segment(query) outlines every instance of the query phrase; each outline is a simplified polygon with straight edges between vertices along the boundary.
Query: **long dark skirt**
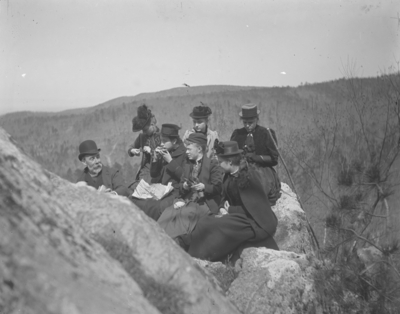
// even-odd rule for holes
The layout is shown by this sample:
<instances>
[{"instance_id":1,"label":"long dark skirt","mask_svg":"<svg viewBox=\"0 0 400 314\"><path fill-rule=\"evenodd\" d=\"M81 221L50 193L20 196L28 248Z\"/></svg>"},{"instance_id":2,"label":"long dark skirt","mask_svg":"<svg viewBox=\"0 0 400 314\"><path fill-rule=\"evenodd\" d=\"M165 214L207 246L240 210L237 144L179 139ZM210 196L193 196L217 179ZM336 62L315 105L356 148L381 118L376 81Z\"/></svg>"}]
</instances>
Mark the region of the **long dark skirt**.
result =
<instances>
[{"instance_id":1,"label":"long dark skirt","mask_svg":"<svg viewBox=\"0 0 400 314\"><path fill-rule=\"evenodd\" d=\"M165 210L157 221L159 224L172 239L176 238L177 236L186 235L191 233L195 227L197 223L201 218L210 214L210 211L206 203L200 205L194 202L189 202L186 206L176 209L172 205Z\"/></svg>"},{"instance_id":2,"label":"long dark skirt","mask_svg":"<svg viewBox=\"0 0 400 314\"><path fill-rule=\"evenodd\" d=\"M263 180L262 181L263 186L268 196L269 201L271 205L271 206L275 205L277 200L280 198L281 194L280 189L281 191L281 183L277 173L274 168L268 167L261 167L253 163L254 164L250 164L250 167L260 173L261 176Z\"/></svg>"},{"instance_id":3,"label":"long dark skirt","mask_svg":"<svg viewBox=\"0 0 400 314\"><path fill-rule=\"evenodd\" d=\"M229 254L233 254L242 244L250 244L246 247L254 246L259 247L258 243L262 242L270 248L278 251L278 247L270 234L266 231L258 226L253 220L248 218L245 214L238 214L228 214L221 217L211 216L203 217L197 224L191 235L184 238L185 242L189 247L188 252L191 256L201 259L213 261L220 261L226 259Z\"/></svg>"},{"instance_id":4,"label":"long dark skirt","mask_svg":"<svg viewBox=\"0 0 400 314\"><path fill-rule=\"evenodd\" d=\"M153 219L157 221L160 217L164 210L172 205L179 192L178 190L173 190L169 195L160 200L146 199L148 200L138 199L130 196L130 200L136 205L147 215Z\"/></svg>"}]
</instances>

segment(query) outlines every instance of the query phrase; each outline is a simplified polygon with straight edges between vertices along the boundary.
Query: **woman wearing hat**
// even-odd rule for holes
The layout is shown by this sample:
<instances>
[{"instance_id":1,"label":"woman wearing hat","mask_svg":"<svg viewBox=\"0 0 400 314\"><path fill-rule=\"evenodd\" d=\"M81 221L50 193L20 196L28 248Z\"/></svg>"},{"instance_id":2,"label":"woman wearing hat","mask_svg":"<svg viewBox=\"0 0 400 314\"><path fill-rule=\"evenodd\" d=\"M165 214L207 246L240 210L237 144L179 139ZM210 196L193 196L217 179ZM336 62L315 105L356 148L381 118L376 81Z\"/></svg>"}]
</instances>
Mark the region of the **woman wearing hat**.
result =
<instances>
[{"instance_id":1,"label":"woman wearing hat","mask_svg":"<svg viewBox=\"0 0 400 314\"><path fill-rule=\"evenodd\" d=\"M179 136L179 127L174 124L163 124L161 128L161 145L154 150L150 167L151 183L160 183L167 186L170 181L174 189L172 193L160 200L155 200L151 199L145 200L141 199L137 199L131 196L130 199L142 210L150 217L157 221L164 209L173 204L173 200L179 195L179 186L180 180L183 174L183 165L185 161L186 154L186 148Z\"/></svg>"},{"instance_id":2,"label":"woman wearing hat","mask_svg":"<svg viewBox=\"0 0 400 314\"><path fill-rule=\"evenodd\" d=\"M280 190L281 186L279 178L274 168L272 168L278 164L278 152L274 142L277 143L275 131L258 125L260 111L256 105L250 103L243 106L239 115L244 127L234 131L231 137L231 141L237 141L239 148L243 150L247 161L250 165L260 172L264 179L262 182L268 193L270 203L274 206L280 195Z\"/></svg>"},{"instance_id":3,"label":"woman wearing hat","mask_svg":"<svg viewBox=\"0 0 400 314\"><path fill-rule=\"evenodd\" d=\"M221 193L222 175L222 170L215 159L210 159L204 154L207 143L207 137L201 133L191 133L186 141L187 157L183 167L183 174L181 179L179 200L178 198L173 205L165 209L158 222L163 229L173 238L181 235L190 233L200 218L211 213L218 213L218 205Z\"/></svg>"},{"instance_id":4,"label":"woman wearing hat","mask_svg":"<svg viewBox=\"0 0 400 314\"><path fill-rule=\"evenodd\" d=\"M137 108L137 116L132 119L132 131L137 132L142 131L136 139L134 143L129 146L127 151L130 157L139 156L142 152L142 157L140 166L134 181L129 186L130 193L132 194L138 183L143 178L148 184L151 181L150 170L151 157L154 152L156 147L160 146L161 140L159 130L157 126L157 120L145 104L142 105Z\"/></svg>"},{"instance_id":5,"label":"woman wearing hat","mask_svg":"<svg viewBox=\"0 0 400 314\"><path fill-rule=\"evenodd\" d=\"M214 155L214 143L217 138L218 140L218 134L216 131L212 131L208 126L209 122L209 116L213 113L209 107L202 104L201 106L194 107L192 113L189 114L192 119L193 123L193 129L186 131L182 139L184 141L188 138L190 134L195 133L201 133L206 135L207 139L206 151L205 152L208 158L212 158Z\"/></svg>"},{"instance_id":6,"label":"woman wearing hat","mask_svg":"<svg viewBox=\"0 0 400 314\"><path fill-rule=\"evenodd\" d=\"M191 234L178 237L179 242L188 252L192 257L213 261L223 260L230 254L234 253L237 249L245 247L266 247L279 250L273 238L277 225L277 219L271 208L266 191L262 186L260 173L248 167L246 163L241 163L242 155L242 150L238 148L237 142L232 141L218 143L217 153L219 164L225 173L222 186L222 199L219 206L219 214L215 216L211 215L200 219Z\"/></svg>"}]
</instances>

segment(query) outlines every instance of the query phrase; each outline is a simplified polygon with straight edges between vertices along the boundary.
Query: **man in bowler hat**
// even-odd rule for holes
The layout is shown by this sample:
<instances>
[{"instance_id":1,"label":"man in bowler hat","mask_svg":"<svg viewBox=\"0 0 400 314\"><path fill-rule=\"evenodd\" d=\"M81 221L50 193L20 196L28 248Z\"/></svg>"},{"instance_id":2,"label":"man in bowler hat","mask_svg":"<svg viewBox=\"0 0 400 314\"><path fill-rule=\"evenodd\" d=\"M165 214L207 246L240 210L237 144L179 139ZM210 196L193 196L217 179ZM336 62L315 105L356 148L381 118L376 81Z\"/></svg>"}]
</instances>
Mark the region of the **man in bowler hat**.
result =
<instances>
[{"instance_id":1,"label":"man in bowler hat","mask_svg":"<svg viewBox=\"0 0 400 314\"><path fill-rule=\"evenodd\" d=\"M85 167L77 182L86 182L90 186L107 193L111 193L120 195L127 196L127 191L122 174L116 169L108 167L102 164L100 157L100 150L93 140L85 140L79 146L79 154L78 158L85 166Z\"/></svg>"}]
</instances>

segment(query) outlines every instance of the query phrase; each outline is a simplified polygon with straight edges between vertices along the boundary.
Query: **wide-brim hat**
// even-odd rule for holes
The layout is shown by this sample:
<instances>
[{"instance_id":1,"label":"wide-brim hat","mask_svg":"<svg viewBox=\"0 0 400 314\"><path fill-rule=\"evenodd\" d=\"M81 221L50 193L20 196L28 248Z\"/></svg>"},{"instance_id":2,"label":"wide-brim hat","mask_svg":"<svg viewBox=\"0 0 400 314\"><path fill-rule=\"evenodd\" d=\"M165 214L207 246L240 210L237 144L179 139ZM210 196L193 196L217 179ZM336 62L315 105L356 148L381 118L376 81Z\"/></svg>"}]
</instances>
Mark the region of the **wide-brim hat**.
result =
<instances>
[{"instance_id":1,"label":"wide-brim hat","mask_svg":"<svg viewBox=\"0 0 400 314\"><path fill-rule=\"evenodd\" d=\"M171 137L179 137L179 132L180 128L178 125L172 124L162 124L161 129L161 134L162 136Z\"/></svg>"},{"instance_id":2,"label":"wide-brim hat","mask_svg":"<svg viewBox=\"0 0 400 314\"><path fill-rule=\"evenodd\" d=\"M205 134L201 133L197 133L193 132L195 133L191 133L186 140L187 142L199 144L201 146L206 146L207 144L207 137Z\"/></svg>"},{"instance_id":3,"label":"wide-brim hat","mask_svg":"<svg viewBox=\"0 0 400 314\"><path fill-rule=\"evenodd\" d=\"M79 146L79 154L78 158L81 162L83 157L92 155L96 155L102 150L98 148L97 147L96 143L92 140L85 140L87 141L83 141Z\"/></svg>"},{"instance_id":4,"label":"wide-brim hat","mask_svg":"<svg viewBox=\"0 0 400 314\"><path fill-rule=\"evenodd\" d=\"M228 157L238 155L242 153L244 151L240 149L239 150L238 143L235 141L227 141L223 142L220 142L218 143L219 147L222 151L223 148L223 153L217 153L217 156L222 157Z\"/></svg>"},{"instance_id":5,"label":"wide-brim hat","mask_svg":"<svg viewBox=\"0 0 400 314\"><path fill-rule=\"evenodd\" d=\"M200 106L194 107L192 113L189 114L190 117L194 119L201 119L209 117L212 113L212 110L207 106L202 103L202 105Z\"/></svg>"},{"instance_id":6,"label":"wide-brim hat","mask_svg":"<svg viewBox=\"0 0 400 314\"><path fill-rule=\"evenodd\" d=\"M152 114L150 109L144 104L137 108L137 116L132 119L132 131L134 132L138 132L144 129L144 128L149 122L153 115Z\"/></svg>"},{"instance_id":7,"label":"wide-brim hat","mask_svg":"<svg viewBox=\"0 0 400 314\"><path fill-rule=\"evenodd\" d=\"M249 103L242 106L242 109L240 113L239 111L239 116L242 118L253 118L257 117L260 113L260 111L257 106L257 105Z\"/></svg>"}]
</instances>

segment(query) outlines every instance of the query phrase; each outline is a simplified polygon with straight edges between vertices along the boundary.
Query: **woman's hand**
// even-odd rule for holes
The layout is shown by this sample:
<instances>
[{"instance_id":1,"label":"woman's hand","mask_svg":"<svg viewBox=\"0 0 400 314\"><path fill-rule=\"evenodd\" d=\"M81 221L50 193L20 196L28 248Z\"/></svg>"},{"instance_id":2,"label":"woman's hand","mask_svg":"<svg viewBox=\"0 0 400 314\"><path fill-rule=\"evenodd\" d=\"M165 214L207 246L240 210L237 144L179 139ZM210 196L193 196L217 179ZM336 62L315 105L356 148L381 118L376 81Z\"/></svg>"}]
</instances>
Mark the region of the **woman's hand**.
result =
<instances>
[{"instance_id":1,"label":"woman's hand","mask_svg":"<svg viewBox=\"0 0 400 314\"><path fill-rule=\"evenodd\" d=\"M203 191L205 189L205 185L203 183L199 183L194 185L193 186L192 184L191 189L198 191Z\"/></svg>"},{"instance_id":2,"label":"woman's hand","mask_svg":"<svg viewBox=\"0 0 400 314\"><path fill-rule=\"evenodd\" d=\"M184 206L185 204L185 202L183 200L179 199L175 201L174 205L173 205L175 209L178 209Z\"/></svg>"},{"instance_id":3,"label":"woman's hand","mask_svg":"<svg viewBox=\"0 0 400 314\"><path fill-rule=\"evenodd\" d=\"M150 154L151 152L151 148L148 146L144 146L143 148L143 152Z\"/></svg>"},{"instance_id":4,"label":"woman's hand","mask_svg":"<svg viewBox=\"0 0 400 314\"><path fill-rule=\"evenodd\" d=\"M138 149L132 148L130 151L132 155L137 156L141 155L140 154L140 149Z\"/></svg>"},{"instance_id":5,"label":"woman's hand","mask_svg":"<svg viewBox=\"0 0 400 314\"><path fill-rule=\"evenodd\" d=\"M214 216L218 218L219 218L229 213L228 212L225 208L220 208L219 211L218 215Z\"/></svg>"},{"instance_id":6,"label":"woman's hand","mask_svg":"<svg viewBox=\"0 0 400 314\"><path fill-rule=\"evenodd\" d=\"M186 180L183 184L183 189L188 190L190 189L190 187L187 182Z\"/></svg>"}]
</instances>

